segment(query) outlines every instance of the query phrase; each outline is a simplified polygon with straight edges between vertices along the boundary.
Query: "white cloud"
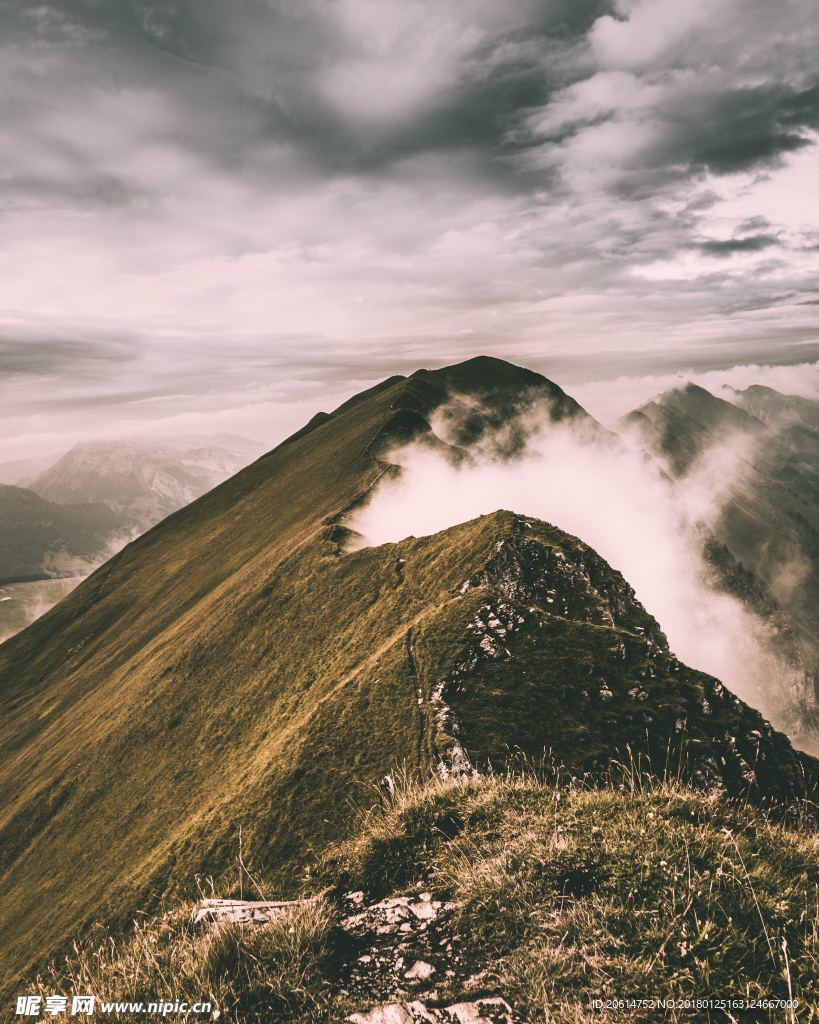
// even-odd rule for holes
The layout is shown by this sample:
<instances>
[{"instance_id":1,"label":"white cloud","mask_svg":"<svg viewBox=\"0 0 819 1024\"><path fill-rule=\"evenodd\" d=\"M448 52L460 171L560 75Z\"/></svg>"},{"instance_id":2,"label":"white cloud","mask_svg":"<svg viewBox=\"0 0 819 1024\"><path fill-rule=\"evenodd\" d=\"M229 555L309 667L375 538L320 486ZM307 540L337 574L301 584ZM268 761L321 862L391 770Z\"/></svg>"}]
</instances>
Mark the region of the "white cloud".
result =
<instances>
[{"instance_id":1,"label":"white cloud","mask_svg":"<svg viewBox=\"0 0 819 1024\"><path fill-rule=\"evenodd\" d=\"M714 589L701 550L700 524L714 522L745 464L746 442L731 437L701 460L684 481L673 484L639 454L600 446L566 426L536 425L526 455L507 463L488 458L458 468L424 447L410 446L387 456L402 467L402 475L380 484L371 501L348 524L363 535L362 544L375 545L433 533L502 508L546 521L588 543L626 578L647 610L659 621L678 657L691 666L720 678L742 697L771 716L788 701L788 687L797 682L796 675L771 652L769 627L731 597Z\"/></svg>"},{"instance_id":2,"label":"white cloud","mask_svg":"<svg viewBox=\"0 0 819 1024\"><path fill-rule=\"evenodd\" d=\"M617 17L606 15L599 18L589 35L593 51L602 66L610 68L641 68L651 65L705 25L713 14L725 6L725 0L687 0L682 5L676 0L619 0Z\"/></svg>"}]
</instances>

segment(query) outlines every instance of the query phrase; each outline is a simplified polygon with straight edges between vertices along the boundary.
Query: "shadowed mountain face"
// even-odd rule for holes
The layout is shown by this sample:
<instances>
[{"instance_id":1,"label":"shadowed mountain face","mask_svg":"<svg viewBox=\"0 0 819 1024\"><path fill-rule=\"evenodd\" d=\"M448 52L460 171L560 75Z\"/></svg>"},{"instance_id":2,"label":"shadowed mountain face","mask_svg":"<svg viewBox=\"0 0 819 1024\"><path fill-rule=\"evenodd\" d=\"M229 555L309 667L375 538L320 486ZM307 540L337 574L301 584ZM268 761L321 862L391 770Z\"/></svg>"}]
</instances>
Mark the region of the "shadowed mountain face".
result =
<instances>
[{"instance_id":1,"label":"shadowed mountain face","mask_svg":"<svg viewBox=\"0 0 819 1024\"><path fill-rule=\"evenodd\" d=\"M818 767L717 681L683 666L670 653L660 626L642 609L628 583L582 542L536 520L502 511L428 537L345 553L345 518L386 471L383 455L395 441L426 436L430 418L469 396L479 397L488 417L541 393L557 417L588 417L558 388L531 372L486 359L387 381L311 424L264 457L129 545L37 623L0 647L0 942L8 955L7 981L62 947L96 920L126 923L169 891L188 890L196 873L220 877L234 870L240 825L245 862L286 890L294 888L326 843L349 832L352 802L368 802L371 786L402 761L422 774L441 764L452 773L503 762L516 749L538 757L546 747L578 772L604 767L611 757L646 749L659 769L667 766L731 793L788 799L816 787Z\"/></svg>"},{"instance_id":2,"label":"shadowed mountain face","mask_svg":"<svg viewBox=\"0 0 819 1024\"><path fill-rule=\"evenodd\" d=\"M65 568L86 566L86 572L105 548L117 526L117 518L106 505L99 503L55 504L42 498L32 490L20 487L0 485L0 583L31 579L43 579L50 575L67 575Z\"/></svg>"},{"instance_id":3,"label":"shadowed mountain face","mask_svg":"<svg viewBox=\"0 0 819 1024\"><path fill-rule=\"evenodd\" d=\"M571 421L574 426L596 436L605 436L606 432L578 403L555 384L539 374L499 360L477 357L466 362L436 371L417 370L413 378L445 389L450 397L439 407L441 422L439 429L454 446L469 449L489 439L497 455L514 456L524 450L527 441L526 424L527 412L547 409L551 422Z\"/></svg>"},{"instance_id":4,"label":"shadowed mountain face","mask_svg":"<svg viewBox=\"0 0 819 1024\"><path fill-rule=\"evenodd\" d=\"M668 392L625 417L620 426L635 431L642 445L661 459L673 476L682 477L711 453L737 447L743 458L736 484L713 531L718 542L725 548L720 557L731 562L733 578L741 583L739 595L759 604L760 589L767 592L767 604L779 607L798 638L807 674L806 704L819 695L815 688L819 661L819 622L815 611L819 605L819 404L799 397L781 395L769 388L755 386L736 394L736 405L691 384L682 389ZM806 705L805 715L810 718L814 713Z\"/></svg>"}]
</instances>

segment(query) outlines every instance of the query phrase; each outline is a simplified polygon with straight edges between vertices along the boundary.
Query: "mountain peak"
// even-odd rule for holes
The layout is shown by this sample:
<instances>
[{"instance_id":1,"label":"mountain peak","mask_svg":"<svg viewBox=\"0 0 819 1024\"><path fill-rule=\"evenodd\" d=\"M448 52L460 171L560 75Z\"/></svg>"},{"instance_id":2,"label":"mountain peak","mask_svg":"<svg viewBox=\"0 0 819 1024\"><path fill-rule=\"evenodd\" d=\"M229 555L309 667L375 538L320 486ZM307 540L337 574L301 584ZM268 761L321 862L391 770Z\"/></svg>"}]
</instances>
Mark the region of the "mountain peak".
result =
<instances>
[{"instance_id":1,"label":"mountain peak","mask_svg":"<svg viewBox=\"0 0 819 1024\"><path fill-rule=\"evenodd\" d=\"M481 355L434 370L419 369L411 376L433 382L457 394L498 400L502 397L514 397L519 401L528 394L544 397L562 407L562 415L586 414L577 402L569 396L555 383L540 373L496 357Z\"/></svg>"},{"instance_id":2,"label":"mountain peak","mask_svg":"<svg viewBox=\"0 0 819 1024\"><path fill-rule=\"evenodd\" d=\"M620 419L622 427L636 432L641 446L669 460L670 468L675 475L683 475L703 452L712 445L723 442L729 434L757 434L766 428L755 416L692 382L686 382L661 394Z\"/></svg>"},{"instance_id":3,"label":"mountain peak","mask_svg":"<svg viewBox=\"0 0 819 1024\"><path fill-rule=\"evenodd\" d=\"M704 427L719 421L722 426L729 424L742 428L752 430L758 429L760 424L754 417L730 402L716 395L699 385L692 382L687 382L682 386L668 390L654 400L654 404L668 408L674 408L703 422Z\"/></svg>"},{"instance_id":4,"label":"mountain peak","mask_svg":"<svg viewBox=\"0 0 819 1024\"><path fill-rule=\"evenodd\" d=\"M558 387L541 374L503 359L486 355L480 355L469 359L434 370L420 369L411 376L429 378L445 382L447 386L466 394L494 390L500 387L524 387L541 386L545 383L555 388Z\"/></svg>"},{"instance_id":5,"label":"mountain peak","mask_svg":"<svg viewBox=\"0 0 819 1024\"><path fill-rule=\"evenodd\" d=\"M542 410L554 422L572 420L602 434L604 430L581 406L555 383L539 373L495 357L483 355L436 370L418 370L411 379L422 380L445 390L451 399L467 398L478 401L477 409L484 422L484 428L502 426L521 413ZM472 423L462 437L464 441L476 439L473 427L478 427L473 412Z\"/></svg>"}]
</instances>

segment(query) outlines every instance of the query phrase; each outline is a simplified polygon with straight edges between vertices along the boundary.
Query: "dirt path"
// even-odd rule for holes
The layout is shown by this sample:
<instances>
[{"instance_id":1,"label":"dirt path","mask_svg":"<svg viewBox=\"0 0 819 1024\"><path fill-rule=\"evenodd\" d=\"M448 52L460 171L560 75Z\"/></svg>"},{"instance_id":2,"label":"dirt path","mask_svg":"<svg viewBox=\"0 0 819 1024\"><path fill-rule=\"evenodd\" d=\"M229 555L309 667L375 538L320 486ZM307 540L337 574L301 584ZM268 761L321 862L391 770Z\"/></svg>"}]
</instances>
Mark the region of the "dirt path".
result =
<instances>
[{"instance_id":1,"label":"dirt path","mask_svg":"<svg viewBox=\"0 0 819 1024\"><path fill-rule=\"evenodd\" d=\"M418 674L417 663L415 657L415 636L413 628L407 630L405 643L409 677L415 700L418 718L418 731L417 754L419 772L424 776L434 767L436 759L434 737L434 720L430 703Z\"/></svg>"}]
</instances>

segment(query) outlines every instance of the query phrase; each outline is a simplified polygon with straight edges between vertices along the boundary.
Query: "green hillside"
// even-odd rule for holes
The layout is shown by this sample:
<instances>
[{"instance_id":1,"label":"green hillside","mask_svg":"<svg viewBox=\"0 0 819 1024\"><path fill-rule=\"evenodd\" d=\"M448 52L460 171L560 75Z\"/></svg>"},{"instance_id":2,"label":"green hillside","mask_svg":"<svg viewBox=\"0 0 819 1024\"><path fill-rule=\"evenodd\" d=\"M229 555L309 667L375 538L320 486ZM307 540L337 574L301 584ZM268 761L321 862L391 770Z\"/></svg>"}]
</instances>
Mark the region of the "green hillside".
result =
<instances>
[{"instance_id":1,"label":"green hillside","mask_svg":"<svg viewBox=\"0 0 819 1024\"><path fill-rule=\"evenodd\" d=\"M802 797L816 785L817 762L794 752L787 740L709 677L684 668L669 653L661 630L636 601L628 584L585 545L544 524L504 511L427 538L344 553L345 514L388 468L379 458L391 439L424 434L430 412L453 396L447 370L387 381L312 424L251 466L132 543L38 622L0 647L0 937L6 986L100 920L121 926L171 892L190 892L196 874L234 877L240 825L245 862L281 892L294 889L328 843L349 833L353 803L369 800L371 785L402 761L421 776L441 759L455 769L502 763L516 748L538 756L546 746L577 772L606 767L611 756L647 748L654 762L726 791L757 799ZM497 366L486 359L451 371L461 393L490 388ZM503 363L506 380L496 395L498 408L514 402L516 372ZM553 402L556 387L525 372L525 388Z\"/></svg>"}]
</instances>

